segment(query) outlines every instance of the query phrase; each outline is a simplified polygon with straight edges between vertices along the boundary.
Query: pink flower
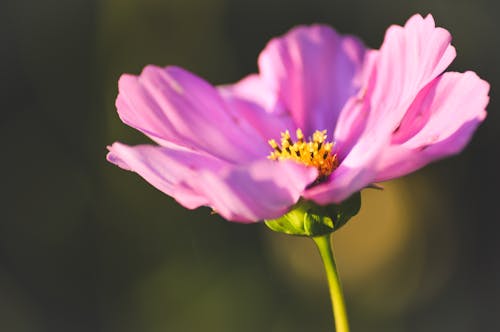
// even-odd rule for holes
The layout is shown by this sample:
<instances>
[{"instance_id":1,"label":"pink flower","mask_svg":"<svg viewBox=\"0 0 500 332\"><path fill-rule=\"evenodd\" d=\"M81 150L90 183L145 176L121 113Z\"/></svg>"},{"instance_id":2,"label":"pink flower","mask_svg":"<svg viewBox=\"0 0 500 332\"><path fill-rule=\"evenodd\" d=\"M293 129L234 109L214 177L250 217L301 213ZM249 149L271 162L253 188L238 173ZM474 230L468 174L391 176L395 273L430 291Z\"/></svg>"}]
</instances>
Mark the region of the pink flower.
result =
<instances>
[{"instance_id":1,"label":"pink flower","mask_svg":"<svg viewBox=\"0 0 500 332\"><path fill-rule=\"evenodd\" d=\"M372 183L392 179L414 171L435 160L458 153L462 150L486 115L489 85L473 72L444 72L455 56L449 31L436 27L432 16L415 15L403 26L390 26L380 50L367 49L357 37L341 35L326 25L298 26L283 36L271 40L258 58L259 73L250 75L235 84L215 87L182 68L147 66L139 76L124 74L119 81L119 93L116 104L121 120L150 137L157 145L128 146L120 142L109 147L108 161L136 173L187 208L209 206L228 220L247 222L280 217L302 197L320 204L338 203Z\"/></svg>"}]
</instances>

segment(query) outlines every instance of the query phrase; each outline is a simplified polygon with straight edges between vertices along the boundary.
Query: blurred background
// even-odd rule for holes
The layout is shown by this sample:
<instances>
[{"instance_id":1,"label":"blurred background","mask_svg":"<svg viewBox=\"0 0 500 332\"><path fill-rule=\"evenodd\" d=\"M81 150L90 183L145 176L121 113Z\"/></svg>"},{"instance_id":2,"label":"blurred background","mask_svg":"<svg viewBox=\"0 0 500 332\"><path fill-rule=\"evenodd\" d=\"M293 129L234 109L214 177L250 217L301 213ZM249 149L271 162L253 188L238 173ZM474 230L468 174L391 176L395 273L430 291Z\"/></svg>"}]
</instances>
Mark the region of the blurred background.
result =
<instances>
[{"instance_id":1,"label":"blurred background","mask_svg":"<svg viewBox=\"0 0 500 332\"><path fill-rule=\"evenodd\" d=\"M488 117L462 155L437 163L403 179L385 184L385 191L364 190L362 212L333 237L353 331L500 331L500 230L498 207L500 121L495 89L500 83L499 2L491 0L406 1L234 0L3 0L0 4L0 105L1 173L0 262L0 330L9 332L74 331L128 332L191 331L333 331L323 267L311 241L270 232L263 224L247 225L232 224L210 214L209 208L188 211L135 175L105 162L106 145L118 140L131 144L149 141L120 122L114 107L118 77L125 72L137 74L148 64L183 66L215 84L233 82L256 69L256 57L269 39L300 23L327 22L343 33L359 35L370 47L378 48L389 24L403 24L413 13L433 13L438 25L451 30L458 53L452 70L474 70L492 86Z\"/></svg>"}]
</instances>

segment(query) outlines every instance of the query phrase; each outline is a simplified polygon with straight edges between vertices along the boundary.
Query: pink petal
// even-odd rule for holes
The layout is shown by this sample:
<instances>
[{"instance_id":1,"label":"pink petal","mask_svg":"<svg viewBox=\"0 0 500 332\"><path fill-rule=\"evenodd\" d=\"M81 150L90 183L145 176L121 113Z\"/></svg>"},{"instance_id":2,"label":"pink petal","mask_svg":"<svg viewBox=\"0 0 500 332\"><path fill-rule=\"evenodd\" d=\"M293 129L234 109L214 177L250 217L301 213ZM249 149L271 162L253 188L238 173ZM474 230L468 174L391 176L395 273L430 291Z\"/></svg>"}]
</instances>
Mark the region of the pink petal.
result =
<instances>
[{"instance_id":1,"label":"pink petal","mask_svg":"<svg viewBox=\"0 0 500 332\"><path fill-rule=\"evenodd\" d=\"M266 143L251 126L235 118L228 112L226 104L214 87L200 78L180 68L174 67L161 68L154 66L147 66L140 76L124 75L119 80L119 93L116 104L120 118L124 122L148 135L160 144L171 142L184 146L205 151L226 160L239 162L251 160L266 155L268 151L268 147Z\"/></svg>"},{"instance_id":2,"label":"pink petal","mask_svg":"<svg viewBox=\"0 0 500 332\"><path fill-rule=\"evenodd\" d=\"M434 80L427 89L424 89L409 109L408 113L397 132L393 135L392 144L385 148L380 157L376 181L382 181L402 176L426 165L431 162L460 152L467 144L476 128L484 119L486 115L485 107L488 103L489 84L481 79L473 72L459 73L449 72Z\"/></svg>"},{"instance_id":3,"label":"pink petal","mask_svg":"<svg viewBox=\"0 0 500 332\"><path fill-rule=\"evenodd\" d=\"M209 199L210 204L218 214L229 220L243 222L251 222L280 217L290 209L298 200L306 187L316 179L318 170L290 161L279 162L263 159L246 166L228 167L220 172L205 171L199 174L200 188Z\"/></svg>"},{"instance_id":4,"label":"pink petal","mask_svg":"<svg viewBox=\"0 0 500 332\"><path fill-rule=\"evenodd\" d=\"M317 170L292 162L277 162L264 159L245 165L233 165L204 153L197 152L171 144L163 147L148 145L141 145L132 147L119 143L114 143L109 149L108 160L124 169L134 171L159 190L173 197L182 205L191 209L204 205L211 207L226 219L241 222L253 222L268 218L273 218L281 216L300 198L301 194L307 185L314 181L317 176Z\"/></svg>"},{"instance_id":5,"label":"pink petal","mask_svg":"<svg viewBox=\"0 0 500 332\"><path fill-rule=\"evenodd\" d=\"M219 90L228 105L229 112L232 112L233 116L247 123L255 129L260 135L263 140L267 141L272 138L277 139L280 137L280 133L288 129L293 132L296 128L293 120L285 110L282 104L278 99L276 94L272 92L262 79L256 74L251 74L235 84L220 86Z\"/></svg>"},{"instance_id":6,"label":"pink petal","mask_svg":"<svg viewBox=\"0 0 500 332\"><path fill-rule=\"evenodd\" d=\"M238 83L220 86L219 89L232 97L248 101L253 103L257 106L264 112L278 114L286 113L284 107L277 95L258 74L251 74L241 79Z\"/></svg>"},{"instance_id":7,"label":"pink petal","mask_svg":"<svg viewBox=\"0 0 500 332\"><path fill-rule=\"evenodd\" d=\"M404 27L392 26L387 30L383 44L378 55L375 66L371 84L374 84L369 93L371 106L370 122L369 126L378 126L377 132L383 132L392 131L396 129L408 108L422 88L423 88L446 69L456 55L454 47L450 45L451 35L446 29L436 28L432 15L428 15L425 19L416 14L407 21Z\"/></svg>"},{"instance_id":8,"label":"pink petal","mask_svg":"<svg viewBox=\"0 0 500 332\"><path fill-rule=\"evenodd\" d=\"M327 182L308 190L304 196L321 204L340 202L376 180L382 151L391 144L392 134L398 127L412 103L423 88L445 70L455 56L455 49L450 45L451 37L447 30L435 27L433 18L429 14L425 19L415 14L403 27L393 26L388 29L381 49L377 52L369 52L361 76L365 81L364 86L358 95L348 101L340 116L335 133L341 163Z\"/></svg>"},{"instance_id":9,"label":"pink petal","mask_svg":"<svg viewBox=\"0 0 500 332\"><path fill-rule=\"evenodd\" d=\"M378 51L374 50L370 50L366 52L365 59L361 76L361 80L364 84L357 94L348 99L339 116L334 133L334 140L338 156L342 161L356 143L366 127L368 119L370 105L367 101L369 97L368 93L369 81L375 66L378 55Z\"/></svg>"},{"instance_id":10,"label":"pink petal","mask_svg":"<svg viewBox=\"0 0 500 332\"><path fill-rule=\"evenodd\" d=\"M172 144L168 147L147 145L130 146L117 142L108 147L109 152L107 156L107 160L126 170L132 171L137 173L157 189L173 197L181 204L187 208L191 209L208 204L208 200L193 187L186 182L186 179L195 178L200 169L207 169L215 171L223 168L227 163L204 153L195 152Z\"/></svg>"},{"instance_id":11,"label":"pink petal","mask_svg":"<svg viewBox=\"0 0 500 332\"><path fill-rule=\"evenodd\" d=\"M301 128L306 136L310 135L316 130L326 129L332 132L340 112L349 97L357 93L361 83L359 75L361 71L365 49L361 42L353 36L341 36L328 26L319 25L296 27L282 37L271 40L259 56L260 75L270 89L277 94L294 119L297 126Z\"/></svg>"}]
</instances>

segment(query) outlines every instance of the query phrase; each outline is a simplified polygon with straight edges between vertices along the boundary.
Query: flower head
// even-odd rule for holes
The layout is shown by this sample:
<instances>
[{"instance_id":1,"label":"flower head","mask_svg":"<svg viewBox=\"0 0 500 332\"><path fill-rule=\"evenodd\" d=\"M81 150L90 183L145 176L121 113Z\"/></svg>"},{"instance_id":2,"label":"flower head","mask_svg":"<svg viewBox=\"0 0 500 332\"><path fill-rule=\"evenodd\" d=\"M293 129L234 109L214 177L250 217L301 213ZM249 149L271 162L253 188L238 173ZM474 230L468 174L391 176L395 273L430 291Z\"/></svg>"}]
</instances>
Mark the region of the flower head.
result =
<instances>
[{"instance_id":1,"label":"flower head","mask_svg":"<svg viewBox=\"0 0 500 332\"><path fill-rule=\"evenodd\" d=\"M372 183L392 179L414 171L435 160L458 153L466 146L477 126L485 119L489 85L472 72L444 72L456 55L449 32L436 26L431 15L424 18L416 14L402 26L390 26L380 50L367 49L356 37L341 35L327 25L298 26L283 36L271 40L258 58L259 73L250 75L235 84L216 87L181 68L147 66L139 76L125 74L120 79L116 107L123 122L141 131L158 144L133 146L117 143L109 147L108 160L122 168L136 172L155 187L174 198L188 209L208 205L228 220L247 222L276 218L284 214L301 198L321 204L339 203Z\"/></svg>"}]
</instances>

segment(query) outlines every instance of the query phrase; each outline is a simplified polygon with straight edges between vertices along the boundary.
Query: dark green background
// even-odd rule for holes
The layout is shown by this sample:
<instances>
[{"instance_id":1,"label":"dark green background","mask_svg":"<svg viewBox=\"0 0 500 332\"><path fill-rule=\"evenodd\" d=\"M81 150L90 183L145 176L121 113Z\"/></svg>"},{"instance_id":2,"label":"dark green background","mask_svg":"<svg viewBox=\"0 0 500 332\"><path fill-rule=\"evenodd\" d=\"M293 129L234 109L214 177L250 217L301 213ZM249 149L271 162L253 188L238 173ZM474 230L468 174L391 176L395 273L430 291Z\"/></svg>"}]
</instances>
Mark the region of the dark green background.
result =
<instances>
[{"instance_id":1,"label":"dark green background","mask_svg":"<svg viewBox=\"0 0 500 332\"><path fill-rule=\"evenodd\" d=\"M350 223L335 236L353 331L500 331L500 289L498 189L499 177L498 147L500 123L495 91L499 83L500 37L499 2L491 0L406 1L186 0L5 0L0 3L0 109L1 173L0 256L0 330L17 332L60 331L232 331L332 331L330 311L321 265L311 243L271 233L262 225L231 225L203 208L189 212L133 174L118 169L105 161L106 145L118 140L133 144L148 140L120 122L113 107L120 73L139 73L146 64L176 64L192 70L215 84L233 82L256 69L256 57L269 39L300 23L325 22L342 32L358 35L371 47L379 48L385 29L392 23L401 24L414 13L433 13L438 24L452 31L458 54L452 70L473 70L492 84L489 116L464 154L438 163L387 187L386 191L363 193L365 212L351 227ZM383 223L389 211L396 211L397 223Z\"/></svg>"}]
</instances>

